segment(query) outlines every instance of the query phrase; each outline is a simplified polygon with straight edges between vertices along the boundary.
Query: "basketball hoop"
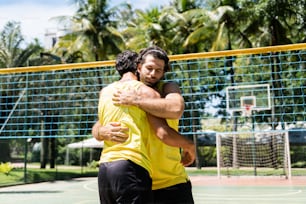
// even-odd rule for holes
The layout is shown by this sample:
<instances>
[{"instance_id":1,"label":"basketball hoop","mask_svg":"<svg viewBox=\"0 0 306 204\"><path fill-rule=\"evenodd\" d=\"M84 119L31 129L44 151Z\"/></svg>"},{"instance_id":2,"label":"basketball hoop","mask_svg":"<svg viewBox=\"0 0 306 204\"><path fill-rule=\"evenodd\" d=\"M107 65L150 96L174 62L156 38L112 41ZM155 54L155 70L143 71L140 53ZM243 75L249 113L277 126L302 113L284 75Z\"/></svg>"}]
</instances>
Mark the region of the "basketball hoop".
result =
<instances>
[{"instance_id":1,"label":"basketball hoop","mask_svg":"<svg viewBox=\"0 0 306 204\"><path fill-rule=\"evenodd\" d=\"M252 111L253 105L248 104L244 104L243 116L246 117L250 117L252 115Z\"/></svg>"}]
</instances>

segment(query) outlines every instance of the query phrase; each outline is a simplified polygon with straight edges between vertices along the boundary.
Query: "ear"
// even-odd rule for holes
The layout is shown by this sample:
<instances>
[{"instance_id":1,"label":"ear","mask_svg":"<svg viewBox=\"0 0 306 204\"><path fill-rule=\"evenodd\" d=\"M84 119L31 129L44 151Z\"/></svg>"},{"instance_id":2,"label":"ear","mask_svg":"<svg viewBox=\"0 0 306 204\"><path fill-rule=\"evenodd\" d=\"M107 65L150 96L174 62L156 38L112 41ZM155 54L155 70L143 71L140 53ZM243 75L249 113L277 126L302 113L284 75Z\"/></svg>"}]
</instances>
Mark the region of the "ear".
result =
<instances>
[{"instance_id":1,"label":"ear","mask_svg":"<svg viewBox=\"0 0 306 204\"><path fill-rule=\"evenodd\" d=\"M141 63L138 63L137 66L137 71L140 72L141 70L141 65L142 67Z\"/></svg>"}]
</instances>

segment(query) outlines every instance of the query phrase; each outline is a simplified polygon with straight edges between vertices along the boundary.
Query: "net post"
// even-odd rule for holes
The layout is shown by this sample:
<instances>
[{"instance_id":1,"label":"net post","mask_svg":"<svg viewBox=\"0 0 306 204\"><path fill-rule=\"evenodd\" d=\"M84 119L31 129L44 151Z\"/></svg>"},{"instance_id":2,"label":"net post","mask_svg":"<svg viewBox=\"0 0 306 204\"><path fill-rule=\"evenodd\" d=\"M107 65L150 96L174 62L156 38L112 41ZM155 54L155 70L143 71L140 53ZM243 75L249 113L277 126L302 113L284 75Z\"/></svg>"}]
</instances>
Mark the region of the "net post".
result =
<instances>
[{"instance_id":1,"label":"net post","mask_svg":"<svg viewBox=\"0 0 306 204\"><path fill-rule=\"evenodd\" d=\"M289 136L288 131L285 131L285 138L284 136L285 142L285 157L286 157L284 161L287 161L285 165L284 164L285 168L287 164L287 168L288 170L287 175L286 175L288 180L292 179L291 178L291 164L290 151Z\"/></svg>"},{"instance_id":2,"label":"net post","mask_svg":"<svg viewBox=\"0 0 306 204\"><path fill-rule=\"evenodd\" d=\"M220 139L220 135L218 132L216 135L216 143L217 159L217 175L219 179L221 178L221 174L220 169L221 169L220 162L220 150L221 152L220 148L221 144L219 143L221 143Z\"/></svg>"}]
</instances>

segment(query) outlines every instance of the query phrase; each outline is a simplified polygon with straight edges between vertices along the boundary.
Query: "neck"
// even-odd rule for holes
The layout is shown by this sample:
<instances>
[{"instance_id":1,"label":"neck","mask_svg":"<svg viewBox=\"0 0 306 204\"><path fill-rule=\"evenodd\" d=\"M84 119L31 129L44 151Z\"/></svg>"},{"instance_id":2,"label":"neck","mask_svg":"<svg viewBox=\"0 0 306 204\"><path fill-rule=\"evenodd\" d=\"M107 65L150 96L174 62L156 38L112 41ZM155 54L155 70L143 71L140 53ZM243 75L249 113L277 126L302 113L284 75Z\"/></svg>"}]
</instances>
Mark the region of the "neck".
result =
<instances>
[{"instance_id":1,"label":"neck","mask_svg":"<svg viewBox=\"0 0 306 204\"><path fill-rule=\"evenodd\" d=\"M119 80L122 81L137 80L137 76L131 72L126 72L128 73L123 74L121 79Z\"/></svg>"}]
</instances>

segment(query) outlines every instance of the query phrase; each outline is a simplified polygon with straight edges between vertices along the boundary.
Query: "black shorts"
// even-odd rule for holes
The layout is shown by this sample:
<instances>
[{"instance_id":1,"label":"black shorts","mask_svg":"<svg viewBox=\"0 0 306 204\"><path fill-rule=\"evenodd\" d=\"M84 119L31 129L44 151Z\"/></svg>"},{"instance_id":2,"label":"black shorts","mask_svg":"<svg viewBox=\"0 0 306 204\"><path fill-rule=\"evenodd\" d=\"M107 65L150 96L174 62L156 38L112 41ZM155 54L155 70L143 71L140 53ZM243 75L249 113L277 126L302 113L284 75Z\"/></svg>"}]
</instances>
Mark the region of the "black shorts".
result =
<instances>
[{"instance_id":1,"label":"black shorts","mask_svg":"<svg viewBox=\"0 0 306 204\"><path fill-rule=\"evenodd\" d=\"M189 180L188 182L179 184L165 188L161 189L153 190L153 199L155 204L193 204L194 202L192 192L192 188L191 183Z\"/></svg>"},{"instance_id":2,"label":"black shorts","mask_svg":"<svg viewBox=\"0 0 306 204\"><path fill-rule=\"evenodd\" d=\"M98 179L99 190L100 204L112 204L116 203L119 204L124 203L133 204L142 204L151 203L152 199L152 180L147 170L140 166L128 160L121 160L119 161L102 163L99 168Z\"/></svg>"}]
</instances>

